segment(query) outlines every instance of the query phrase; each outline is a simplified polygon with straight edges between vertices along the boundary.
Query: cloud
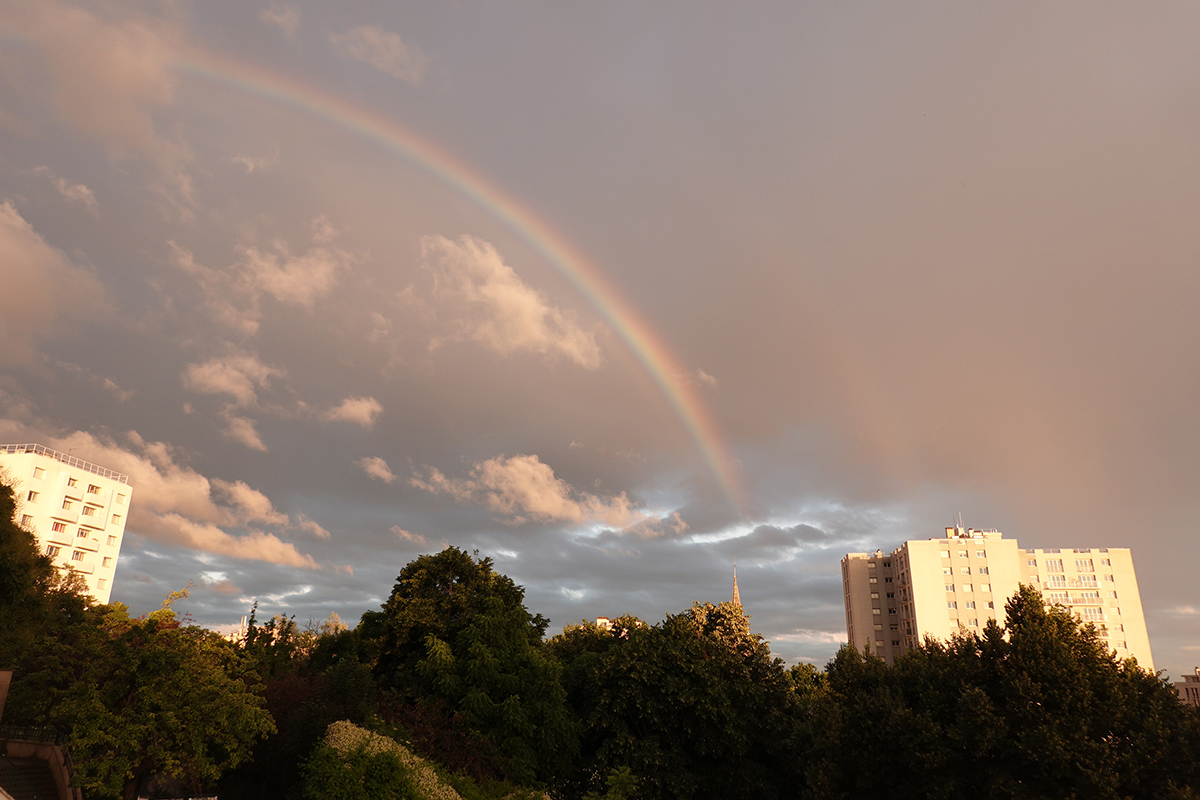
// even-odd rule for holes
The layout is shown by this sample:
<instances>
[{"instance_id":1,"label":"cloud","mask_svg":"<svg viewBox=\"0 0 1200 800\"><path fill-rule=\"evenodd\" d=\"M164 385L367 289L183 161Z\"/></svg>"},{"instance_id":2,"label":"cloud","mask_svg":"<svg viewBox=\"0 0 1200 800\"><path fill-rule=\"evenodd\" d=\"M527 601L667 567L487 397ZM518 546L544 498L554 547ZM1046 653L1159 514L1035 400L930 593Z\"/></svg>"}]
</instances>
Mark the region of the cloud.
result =
<instances>
[{"instance_id":1,"label":"cloud","mask_svg":"<svg viewBox=\"0 0 1200 800\"><path fill-rule=\"evenodd\" d=\"M367 475L385 483L391 483L397 478L385 460L379 457L366 457L355 462Z\"/></svg>"},{"instance_id":2,"label":"cloud","mask_svg":"<svg viewBox=\"0 0 1200 800\"><path fill-rule=\"evenodd\" d=\"M715 388L718 386L718 382L716 378L701 369L697 369L696 374L697 379L706 384Z\"/></svg>"},{"instance_id":3,"label":"cloud","mask_svg":"<svg viewBox=\"0 0 1200 800\"><path fill-rule=\"evenodd\" d=\"M199 393L228 395L231 399L233 407L253 406L257 401L257 390L264 388L271 377L282 376L282 370L266 366L253 354L234 350L224 356L218 356L201 363L189 364L183 374L184 387Z\"/></svg>"},{"instance_id":4,"label":"cloud","mask_svg":"<svg viewBox=\"0 0 1200 800\"><path fill-rule=\"evenodd\" d=\"M483 504L494 511L507 516L512 524L522 524L529 521L550 523L561 522L580 524L599 522L623 528L641 520L647 516L634 510L631 502L624 493L608 499L573 489L569 484L555 476L551 467L541 462L537 455L518 455L510 458L502 456L473 465L469 478L449 479L437 469L428 468L424 477L416 475L409 481L412 486L437 494L446 494L458 501Z\"/></svg>"},{"instance_id":5,"label":"cloud","mask_svg":"<svg viewBox=\"0 0 1200 800\"><path fill-rule=\"evenodd\" d=\"M303 514L297 514L296 528L307 533L318 539L327 540L331 539L331 533L318 523Z\"/></svg>"},{"instance_id":6,"label":"cloud","mask_svg":"<svg viewBox=\"0 0 1200 800\"><path fill-rule=\"evenodd\" d=\"M329 410L323 415L326 420L352 422L368 429L372 426L383 409L381 404L372 397L353 397L347 398L338 406Z\"/></svg>"},{"instance_id":7,"label":"cloud","mask_svg":"<svg viewBox=\"0 0 1200 800\"><path fill-rule=\"evenodd\" d=\"M272 147L269 153L264 156L256 156L238 155L231 158L232 163L239 164L245 168L247 174L273 166L279 160L280 150L278 145Z\"/></svg>"},{"instance_id":8,"label":"cloud","mask_svg":"<svg viewBox=\"0 0 1200 800\"><path fill-rule=\"evenodd\" d=\"M208 267L196 261L191 251L173 241L168 242L176 265L196 279L204 294L206 304L219 321L250 335L257 333L263 316L262 304L265 297L270 297L285 305L298 306L311 310L317 301L329 293L337 283L338 277L357 261L348 251L330 245L337 232L326 217L318 217L310 223L315 246L298 255L293 255L287 243L277 240L267 249L238 247L239 259L226 269Z\"/></svg>"},{"instance_id":9,"label":"cloud","mask_svg":"<svg viewBox=\"0 0 1200 800\"><path fill-rule=\"evenodd\" d=\"M632 524L621 531L621 535L633 536L637 538L651 539L681 535L687 531L689 526L677 511L661 518L650 517Z\"/></svg>"},{"instance_id":10,"label":"cloud","mask_svg":"<svg viewBox=\"0 0 1200 800\"><path fill-rule=\"evenodd\" d=\"M603 362L594 331L587 331L579 325L573 313L549 305L543 295L523 282L490 243L468 236L462 237L456 242L441 236L428 236L421 241L424 266L434 279L433 297L454 319L455 332L444 340L469 339L505 356L526 351L548 357L564 357L587 369L597 369ZM444 339L434 339L430 346L435 348Z\"/></svg>"},{"instance_id":11,"label":"cloud","mask_svg":"<svg viewBox=\"0 0 1200 800\"><path fill-rule=\"evenodd\" d=\"M129 8L108 4L94 11L52 0L33 3L8 3L0 12L0 24L25 36L45 57L33 60L27 78L47 81L48 86L40 93L64 122L105 144L114 158L126 158L134 154L144 155L189 203L192 183L184 168L191 156L182 144L160 138L153 120L154 112L173 103L175 80L168 66L185 45L177 24Z\"/></svg>"},{"instance_id":12,"label":"cloud","mask_svg":"<svg viewBox=\"0 0 1200 800\"><path fill-rule=\"evenodd\" d=\"M400 540L423 546L427 543L425 537L411 532L401 528L394 524L390 529Z\"/></svg>"},{"instance_id":13,"label":"cloud","mask_svg":"<svg viewBox=\"0 0 1200 800\"><path fill-rule=\"evenodd\" d=\"M267 8L260 9L258 16L262 22L278 27L289 39L294 35L300 23L298 10L293 6L273 0Z\"/></svg>"},{"instance_id":14,"label":"cloud","mask_svg":"<svg viewBox=\"0 0 1200 800\"><path fill-rule=\"evenodd\" d=\"M34 171L47 177L64 198L72 201L81 202L90 210L94 212L98 210L98 202L92 190L83 184L69 184L65 178L56 175L45 166L39 166Z\"/></svg>"},{"instance_id":15,"label":"cloud","mask_svg":"<svg viewBox=\"0 0 1200 800\"><path fill-rule=\"evenodd\" d=\"M388 32L376 26L361 26L339 34L331 34L328 39L343 55L371 65L377 69L411 85L418 86L428 66L428 60L418 49L406 45L396 33Z\"/></svg>"},{"instance_id":16,"label":"cloud","mask_svg":"<svg viewBox=\"0 0 1200 800\"><path fill-rule=\"evenodd\" d=\"M127 446L80 431L62 437L26 430L26 436L48 442L53 448L128 475L131 489L127 530L140 536L205 552L298 567L317 568L315 560L275 534L257 529L256 524L282 528L289 524L288 516L278 511L266 496L242 482L210 479L179 462L176 451L167 443L146 441L133 431L127 435ZM241 533L230 532L227 528L242 529Z\"/></svg>"},{"instance_id":17,"label":"cloud","mask_svg":"<svg viewBox=\"0 0 1200 800\"><path fill-rule=\"evenodd\" d=\"M0 330L0 363L28 361L33 351L33 341L38 335L58 332L60 314L83 303L95 314L107 312L107 299L104 291L88 273L74 266L61 251L49 245L8 201L0 203Z\"/></svg>"},{"instance_id":18,"label":"cloud","mask_svg":"<svg viewBox=\"0 0 1200 800\"><path fill-rule=\"evenodd\" d=\"M250 522L260 522L272 525L286 525L290 522L288 516L277 511L268 497L259 491L252 488L242 481L228 482L218 479L212 479L211 484L219 494L224 496L230 504L238 509L243 520Z\"/></svg>"},{"instance_id":19,"label":"cloud","mask_svg":"<svg viewBox=\"0 0 1200 800\"><path fill-rule=\"evenodd\" d=\"M224 414L226 425L224 433L227 437L242 444L253 451L267 452L268 448L262 440L256 428L256 422L248 417Z\"/></svg>"}]
</instances>

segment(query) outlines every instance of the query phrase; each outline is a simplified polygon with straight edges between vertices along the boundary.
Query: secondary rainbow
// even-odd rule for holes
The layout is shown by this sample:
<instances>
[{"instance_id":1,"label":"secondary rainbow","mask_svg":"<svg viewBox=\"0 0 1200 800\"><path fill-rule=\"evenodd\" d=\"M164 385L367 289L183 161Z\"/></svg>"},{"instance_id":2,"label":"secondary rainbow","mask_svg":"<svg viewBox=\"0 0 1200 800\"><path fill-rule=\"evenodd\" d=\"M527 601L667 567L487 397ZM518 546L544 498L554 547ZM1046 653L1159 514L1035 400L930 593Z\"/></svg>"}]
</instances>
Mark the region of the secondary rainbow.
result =
<instances>
[{"instance_id":1,"label":"secondary rainbow","mask_svg":"<svg viewBox=\"0 0 1200 800\"><path fill-rule=\"evenodd\" d=\"M661 338L640 316L593 263L540 217L462 163L449 152L389 118L308 85L268 71L259 66L216 53L193 50L172 64L177 72L220 82L321 118L399 154L449 184L509 226L542 257L574 285L633 352L669 402L732 505L740 511L744 507L742 490L732 459L687 370L683 369Z\"/></svg>"}]
</instances>

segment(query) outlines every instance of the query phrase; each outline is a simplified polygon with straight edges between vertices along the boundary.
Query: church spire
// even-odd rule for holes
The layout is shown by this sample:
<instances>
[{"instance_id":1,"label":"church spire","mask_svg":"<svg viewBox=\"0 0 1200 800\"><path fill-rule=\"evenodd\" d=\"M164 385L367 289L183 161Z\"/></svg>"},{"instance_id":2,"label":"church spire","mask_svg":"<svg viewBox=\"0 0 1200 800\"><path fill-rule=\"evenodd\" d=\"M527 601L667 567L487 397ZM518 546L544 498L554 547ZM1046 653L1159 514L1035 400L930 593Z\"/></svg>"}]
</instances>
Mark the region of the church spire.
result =
<instances>
[{"instance_id":1,"label":"church spire","mask_svg":"<svg viewBox=\"0 0 1200 800\"><path fill-rule=\"evenodd\" d=\"M741 603L737 579L736 572L736 558L734 561L734 575L733 582L732 603L740 607Z\"/></svg>"}]
</instances>

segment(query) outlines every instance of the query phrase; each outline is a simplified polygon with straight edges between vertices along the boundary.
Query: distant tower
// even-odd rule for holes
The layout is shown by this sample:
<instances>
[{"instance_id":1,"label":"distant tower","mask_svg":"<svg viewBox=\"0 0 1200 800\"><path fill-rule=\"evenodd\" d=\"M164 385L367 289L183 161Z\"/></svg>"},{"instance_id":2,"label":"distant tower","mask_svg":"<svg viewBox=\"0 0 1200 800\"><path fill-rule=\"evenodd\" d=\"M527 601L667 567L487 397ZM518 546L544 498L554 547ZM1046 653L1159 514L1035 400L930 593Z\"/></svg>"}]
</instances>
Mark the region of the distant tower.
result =
<instances>
[{"instance_id":1,"label":"distant tower","mask_svg":"<svg viewBox=\"0 0 1200 800\"><path fill-rule=\"evenodd\" d=\"M732 603L740 607L741 605L740 595L737 581L736 570L736 560L734 560L734 577L733 582Z\"/></svg>"}]
</instances>

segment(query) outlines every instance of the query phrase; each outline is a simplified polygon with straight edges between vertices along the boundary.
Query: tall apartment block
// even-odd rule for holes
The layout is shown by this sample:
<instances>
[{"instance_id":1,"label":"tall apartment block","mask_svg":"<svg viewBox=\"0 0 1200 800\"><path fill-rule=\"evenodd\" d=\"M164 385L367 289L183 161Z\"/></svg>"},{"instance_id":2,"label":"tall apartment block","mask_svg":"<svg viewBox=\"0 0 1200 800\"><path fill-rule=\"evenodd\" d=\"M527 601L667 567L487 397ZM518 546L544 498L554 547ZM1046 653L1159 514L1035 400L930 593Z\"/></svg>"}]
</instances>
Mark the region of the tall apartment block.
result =
<instances>
[{"instance_id":1,"label":"tall apartment block","mask_svg":"<svg viewBox=\"0 0 1200 800\"><path fill-rule=\"evenodd\" d=\"M1179 697L1182 702L1190 706L1200 707L1200 667L1196 667L1194 675L1183 675L1183 681L1174 684Z\"/></svg>"},{"instance_id":2,"label":"tall apartment block","mask_svg":"<svg viewBox=\"0 0 1200 800\"><path fill-rule=\"evenodd\" d=\"M18 518L21 525L36 536L40 545L60 569L74 569L83 579L88 593L101 603L109 602L132 492L127 476L37 444L0 445L0 464L5 482L12 484L18 500Z\"/></svg>"},{"instance_id":3,"label":"tall apartment block","mask_svg":"<svg viewBox=\"0 0 1200 800\"><path fill-rule=\"evenodd\" d=\"M1000 532L948 526L942 538L907 541L891 553L848 553L841 562L849 643L861 650L866 645L890 664L898 656L920 644L927 635L946 641L958 631L981 632L989 619L1004 623L1004 604L1023 583L1039 589L1048 604L1062 604L1083 622L1094 623L1104 642L1122 659L1135 656L1140 666L1153 671L1153 662L1130 550L1126 548L1020 549L1016 540L1003 538Z\"/></svg>"}]
</instances>

